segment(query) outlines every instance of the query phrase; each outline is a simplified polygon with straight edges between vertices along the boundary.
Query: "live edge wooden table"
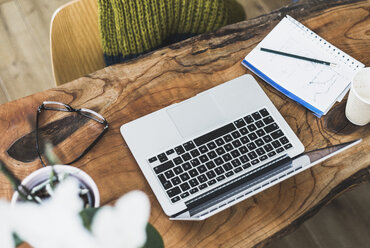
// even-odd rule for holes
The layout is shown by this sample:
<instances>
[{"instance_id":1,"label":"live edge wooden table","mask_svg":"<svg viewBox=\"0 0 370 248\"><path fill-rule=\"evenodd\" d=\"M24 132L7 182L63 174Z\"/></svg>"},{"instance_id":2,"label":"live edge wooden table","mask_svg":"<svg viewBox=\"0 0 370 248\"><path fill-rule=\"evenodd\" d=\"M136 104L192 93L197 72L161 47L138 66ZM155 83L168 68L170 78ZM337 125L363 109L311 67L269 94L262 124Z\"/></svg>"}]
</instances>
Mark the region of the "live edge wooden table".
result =
<instances>
[{"instance_id":1,"label":"live edge wooden table","mask_svg":"<svg viewBox=\"0 0 370 248\"><path fill-rule=\"evenodd\" d=\"M88 173L96 182L100 191L102 204L111 204L122 195L134 189L142 190L149 196L152 206L150 221L160 232L167 247L241 247L262 246L292 231L304 221L318 212L321 207L346 190L370 179L370 125L359 127L348 122L344 114L345 100L333 107L327 115L319 119L303 108L257 78L259 83L305 146L306 150L310 150L356 139L363 138L363 142L348 150L222 212L204 221L197 222L171 221L163 212L144 177L119 132L119 128L123 124L169 105L189 98L200 92L249 72L241 64L242 60L287 13L294 17L342 50L370 67L370 1L330 1L324 0L292 5L258 18L235 24L187 40L156 51L126 63L108 67L57 88L38 93L0 106L0 128L2 135L0 142L0 157L21 179L42 166L36 157L34 145L34 130L28 123L28 118L34 118L38 106L45 100L59 101L73 106L93 109L106 117L110 125L109 131L85 157L74 165ZM6 179L0 175L0 196L10 199L12 192L10 185ZM78 142L84 146L84 136L72 141L73 136L54 141L61 149L71 142ZM63 124L63 120L55 120L56 125ZM79 125L79 123L69 123L68 125Z\"/></svg>"}]
</instances>

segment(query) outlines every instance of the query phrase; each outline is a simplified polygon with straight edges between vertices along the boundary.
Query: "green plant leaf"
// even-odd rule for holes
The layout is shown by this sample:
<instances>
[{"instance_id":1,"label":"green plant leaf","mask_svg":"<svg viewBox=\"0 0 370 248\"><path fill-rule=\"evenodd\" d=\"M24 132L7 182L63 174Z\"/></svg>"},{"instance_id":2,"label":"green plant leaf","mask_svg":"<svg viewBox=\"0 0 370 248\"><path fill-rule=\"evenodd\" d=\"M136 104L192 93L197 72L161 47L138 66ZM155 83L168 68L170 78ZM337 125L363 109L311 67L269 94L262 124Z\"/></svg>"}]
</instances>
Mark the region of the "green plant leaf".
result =
<instances>
[{"instance_id":1,"label":"green plant leaf","mask_svg":"<svg viewBox=\"0 0 370 248\"><path fill-rule=\"evenodd\" d=\"M147 240L143 248L164 248L164 243L162 238L158 231L149 223L148 224L146 228L147 238Z\"/></svg>"},{"instance_id":2,"label":"green plant leaf","mask_svg":"<svg viewBox=\"0 0 370 248\"><path fill-rule=\"evenodd\" d=\"M22 244L23 242L19 237L17 234L13 233L13 237L14 241L16 247Z\"/></svg>"}]
</instances>

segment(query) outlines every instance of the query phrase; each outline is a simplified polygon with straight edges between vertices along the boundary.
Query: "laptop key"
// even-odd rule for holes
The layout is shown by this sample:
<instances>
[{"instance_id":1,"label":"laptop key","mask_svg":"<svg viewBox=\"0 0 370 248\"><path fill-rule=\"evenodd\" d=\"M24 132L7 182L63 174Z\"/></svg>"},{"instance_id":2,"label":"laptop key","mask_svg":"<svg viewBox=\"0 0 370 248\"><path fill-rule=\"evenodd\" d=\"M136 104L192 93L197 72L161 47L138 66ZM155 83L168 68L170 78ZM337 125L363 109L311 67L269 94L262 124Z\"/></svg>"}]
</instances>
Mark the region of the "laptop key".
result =
<instances>
[{"instance_id":1,"label":"laptop key","mask_svg":"<svg viewBox=\"0 0 370 248\"><path fill-rule=\"evenodd\" d=\"M156 174L158 174L167 170L175 166L173 162L172 161L168 161L158 166L154 167L154 170Z\"/></svg>"},{"instance_id":2,"label":"laptop key","mask_svg":"<svg viewBox=\"0 0 370 248\"><path fill-rule=\"evenodd\" d=\"M252 133L248 134L248 136L250 140L254 140L258 138L258 137L255 133Z\"/></svg>"},{"instance_id":3,"label":"laptop key","mask_svg":"<svg viewBox=\"0 0 370 248\"><path fill-rule=\"evenodd\" d=\"M246 169L252 166L251 165L250 163L245 163L247 164L243 164L242 168L243 166L243 169Z\"/></svg>"},{"instance_id":4,"label":"laptop key","mask_svg":"<svg viewBox=\"0 0 370 248\"><path fill-rule=\"evenodd\" d=\"M268 158L267 155L264 155L259 157L260 161L263 161L267 159Z\"/></svg>"},{"instance_id":5,"label":"laptop key","mask_svg":"<svg viewBox=\"0 0 370 248\"><path fill-rule=\"evenodd\" d=\"M208 180L208 178L203 174L197 177L197 178L200 183L202 183Z\"/></svg>"},{"instance_id":6,"label":"laptop key","mask_svg":"<svg viewBox=\"0 0 370 248\"><path fill-rule=\"evenodd\" d=\"M262 120L260 120L256 122L255 125L259 128L264 127L262 126L266 126L265 125Z\"/></svg>"},{"instance_id":7,"label":"laptop key","mask_svg":"<svg viewBox=\"0 0 370 248\"><path fill-rule=\"evenodd\" d=\"M239 159L235 159L232 161L231 162L234 168L240 166L241 164L240 160Z\"/></svg>"},{"instance_id":8,"label":"laptop key","mask_svg":"<svg viewBox=\"0 0 370 248\"><path fill-rule=\"evenodd\" d=\"M195 146L193 142L191 141L184 143L183 146L187 152L188 151L189 151L195 148Z\"/></svg>"},{"instance_id":9,"label":"laptop key","mask_svg":"<svg viewBox=\"0 0 370 248\"><path fill-rule=\"evenodd\" d=\"M198 188L192 188L189 192L192 194L194 194L199 191Z\"/></svg>"},{"instance_id":10,"label":"laptop key","mask_svg":"<svg viewBox=\"0 0 370 248\"><path fill-rule=\"evenodd\" d=\"M167 155L166 157L165 153L162 153L157 156L160 162L164 162L168 160Z\"/></svg>"},{"instance_id":11,"label":"laptop key","mask_svg":"<svg viewBox=\"0 0 370 248\"><path fill-rule=\"evenodd\" d=\"M207 166L208 170L210 170L214 168L215 168L216 165L215 164L213 161L210 161L206 163L206 168Z\"/></svg>"},{"instance_id":12,"label":"laptop key","mask_svg":"<svg viewBox=\"0 0 370 248\"><path fill-rule=\"evenodd\" d=\"M167 180L164 175L165 174L160 174L159 173L158 178L162 184L167 181Z\"/></svg>"},{"instance_id":13,"label":"laptop key","mask_svg":"<svg viewBox=\"0 0 370 248\"><path fill-rule=\"evenodd\" d=\"M269 157L275 156L273 155L276 155L276 152L274 151L272 151L267 154Z\"/></svg>"},{"instance_id":14,"label":"laptop key","mask_svg":"<svg viewBox=\"0 0 370 248\"><path fill-rule=\"evenodd\" d=\"M219 138L216 140L215 141L218 146L221 146L225 144L225 141L221 138Z\"/></svg>"},{"instance_id":15,"label":"laptop key","mask_svg":"<svg viewBox=\"0 0 370 248\"><path fill-rule=\"evenodd\" d=\"M200 160L199 162L198 158L194 158L196 159L192 159L190 162L193 167L195 167L199 165L200 165Z\"/></svg>"},{"instance_id":16,"label":"laptop key","mask_svg":"<svg viewBox=\"0 0 370 248\"><path fill-rule=\"evenodd\" d=\"M257 148L255 144L252 142L247 144L247 148L251 151L255 149L256 148Z\"/></svg>"},{"instance_id":17,"label":"laptop key","mask_svg":"<svg viewBox=\"0 0 370 248\"><path fill-rule=\"evenodd\" d=\"M232 169L232 167L231 163L227 163L223 165L223 168L226 170L224 171L228 171Z\"/></svg>"},{"instance_id":18,"label":"laptop key","mask_svg":"<svg viewBox=\"0 0 370 248\"><path fill-rule=\"evenodd\" d=\"M197 177L195 176L199 175L198 171L195 169L193 169L189 171L189 175L192 177Z\"/></svg>"},{"instance_id":19,"label":"laptop key","mask_svg":"<svg viewBox=\"0 0 370 248\"><path fill-rule=\"evenodd\" d=\"M258 112L264 117L268 116L269 114L269 113L266 108L264 108Z\"/></svg>"},{"instance_id":20,"label":"laptop key","mask_svg":"<svg viewBox=\"0 0 370 248\"><path fill-rule=\"evenodd\" d=\"M264 149L268 152L272 151L273 149L272 145L270 144L268 144L264 146Z\"/></svg>"},{"instance_id":21,"label":"laptop key","mask_svg":"<svg viewBox=\"0 0 370 248\"><path fill-rule=\"evenodd\" d=\"M182 164L182 168L185 170L188 170L192 168L189 162L185 162L187 163Z\"/></svg>"},{"instance_id":22,"label":"laptop key","mask_svg":"<svg viewBox=\"0 0 370 248\"><path fill-rule=\"evenodd\" d=\"M243 163L243 164L248 162L249 160L249 158L245 155L241 156L240 159L241 163Z\"/></svg>"},{"instance_id":23,"label":"laptop key","mask_svg":"<svg viewBox=\"0 0 370 248\"><path fill-rule=\"evenodd\" d=\"M240 141L238 140L236 140L232 142L233 146L236 148L240 147L242 145Z\"/></svg>"},{"instance_id":24,"label":"laptop key","mask_svg":"<svg viewBox=\"0 0 370 248\"><path fill-rule=\"evenodd\" d=\"M276 152L279 153L283 152L285 150L281 147L280 146L277 150L276 148Z\"/></svg>"},{"instance_id":25,"label":"laptop key","mask_svg":"<svg viewBox=\"0 0 370 248\"><path fill-rule=\"evenodd\" d=\"M225 145L224 148L226 151L230 151L234 149L232 145L229 143Z\"/></svg>"},{"instance_id":26,"label":"laptop key","mask_svg":"<svg viewBox=\"0 0 370 248\"><path fill-rule=\"evenodd\" d=\"M203 173L207 171L207 169L205 165L202 165L197 168L199 173Z\"/></svg>"},{"instance_id":27,"label":"laptop key","mask_svg":"<svg viewBox=\"0 0 370 248\"><path fill-rule=\"evenodd\" d=\"M199 150L197 149L193 149L195 150L190 151L191 156L194 158L199 156L200 154Z\"/></svg>"},{"instance_id":28,"label":"laptop key","mask_svg":"<svg viewBox=\"0 0 370 248\"><path fill-rule=\"evenodd\" d=\"M239 157L240 156L240 152L239 151L235 149L236 150L234 150L230 152L233 158Z\"/></svg>"},{"instance_id":29,"label":"laptop key","mask_svg":"<svg viewBox=\"0 0 370 248\"><path fill-rule=\"evenodd\" d=\"M267 135L263 137L263 139L266 143L270 143L268 142L272 141L272 139L270 135Z\"/></svg>"},{"instance_id":30,"label":"laptop key","mask_svg":"<svg viewBox=\"0 0 370 248\"><path fill-rule=\"evenodd\" d=\"M256 160L252 160L251 163L253 165L254 165L260 162L258 159L254 159Z\"/></svg>"},{"instance_id":31,"label":"laptop key","mask_svg":"<svg viewBox=\"0 0 370 248\"><path fill-rule=\"evenodd\" d=\"M189 192L185 192L183 193L179 196L183 199L189 196L190 195Z\"/></svg>"},{"instance_id":32,"label":"laptop key","mask_svg":"<svg viewBox=\"0 0 370 248\"><path fill-rule=\"evenodd\" d=\"M263 148L258 148L254 151L260 156L266 153Z\"/></svg>"},{"instance_id":33,"label":"laptop key","mask_svg":"<svg viewBox=\"0 0 370 248\"><path fill-rule=\"evenodd\" d=\"M182 190L183 191L188 191L186 190L190 189L190 187L188 183L186 181L184 184L183 182L180 186L180 187Z\"/></svg>"},{"instance_id":34,"label":"laptop key","mask_svg":"<svg viewBox=\"0 0 370 248\"><path fill-rule=\"evenodd\" d=\"M227 178L228 177L229 177L235 174L234 173L233 171L230 171L225 174Z\"/></svg>"},{"instance_id":35,"label":"laptop key","mask_svg":"<svg viewBox=\"0 0 370 248\"><path fill-rule=\"evenodd\" d=\"M274 122L273 118L270 116L268 116L264 118L263 121L266 125L270 124L270 123Z\"/></svg>"},{"instance_id":36,"label":"laptop key","mask_svg":"<svg viewBox=\"0 0 370 248\"><path fill-rule=\"evenodd\" d=\"M216 174L219 175L223 174L225 172L223 168L220 166L221 167L217 167L215 170Z\"/></svg>"},{"instance_id":37,"label":"laptop key","mask_svg":"<svg viewBox=\"0 0 370 248\"><path fill-rule=\"evenodd\" d=\"M188 153L186 153L181 156L184 161L187 161L191 159L192 158L190 154Z\"/></svg>"},{"instance_id":38,"label":"laptop key","mask_svg":"<svg viewBox=\"0 0 370 248\"><path fill-rule=\"evenodd\" d=\"M227 162L231 160L232 158L232 156L231 155L227 153L228 154L224 154L222 157L225 162Z\"/></svg>"},{"instance_id":39,"label":"laptop key","mask_svg":"<svg viewBox=\"0 0 370 248\"><path fill-rule=\"evenodd\" d=\"M260 147L265 144L263 140L260 138L261 139L257 139L255 142L256 146L259 147Z\"/></svg>"},{"instance_id":40,"label":"laptop key","mask_svg":"<svg viewBox=\"0 0 370 248\"><path fill-rule=\"evenodd\" d=\"M212 141L208 143L207 146L209 150L212 150L216 148L216 144Z\"/></svg>"},{"instance_id":41,"label":"laptop key","mask_svg":"<svg viewBox=\"0 0 370 248\"><path fill-rule=\"evenodd\" d=\"M189 180L187 179L191 179L190 178L189 174L185 172L186 173L181 174L180 177L183 182Z\"/></svg>"},{"instance_id":42,"label":"laptop key","mask_svg":"<svg viewBox=\"0 0 370 248\"><path fill-rule=\"evenodd\" d=\"M238 131L237 131L235 131L230 134L232 135L234 139L236 139L242 136L241 135Z\"/></svg>"},{"instance_id":43,"label":"laptop key","mask_svg":"<svg viewBox=\"0 0 370 248\"><path fill-rule=\"evenodd\" d=\"M152 163L156 161L157 161L157 157L153 157L148 160L151 164Z\"/></svg>"},{"instance_id":44,"label":"laptop key","mask_svg":"<svg viewBox=\"0 0 370 248\"><path fill-rule=\"evenodd\" d=\"M251 159L253 159L257 158L257 154L253 151L248 153L248 157Z\"/></svg>"},{"instance_id":45,"label":"laptop key","mask_svg":"<svg viewBox=\"0 0 370 248\"><path fill-rule=\"evenodd\" d=\"M171 189L167 190L167 193L170 198L171 198L181 193L181 191L179 187L178 186Z\"/></svg>"},{"instance_id":46,"label":"laptop key","mask_svg":"<svg viewBox=\"0 0 370 248\"><path fill-rule=\"evenodd\" d=\"M205 155L201 155L199 158L199 160L203 163L207 162L208 160L209 162L209 157L208 159L207 155L203 154Z\"/></svg>"},{"instance_id":47,"label":"laptop key","mask_svg":"<svg viewBox=\"0 0 370 248\"><path fill-rule=\"evenodd\" d=\"M178 166L173 169L173 171L174 171L176 175L181 174L183 171L182 167Z\"/></svg>"},{"instance_id":48,"label":"laptop key","mask_svg":"<svg viewBox=\"0 0 370 248\"><path fill-rule=\"evenodd\" d=\"M217 155L215 151L211 151L207 153L208 157L211 159L213 159L217 157Z\"/></svg>"},{"instance_id":49,"label":"laptop key","mask_svg":"<svg viewBox=\"0 0 370 248\"><path fill-rule=\"evenodd\" d=\"M183 161L181 157L177 157L173 159L174 163L177 165L181 164L182 162L183 164Z\"/></svg>"},{"instance_id":50,"label":"laptop key","mask_svg":"<svg viewBox=\"0 0 370 248\"><path fill-rule=\"evenodd\" d=\"M225 179L226 177L223 175L219 176L215 179L218 181L221 181Z\"/></svg>"},{"instance_id":51,"label":"laptop key","mask_svg":"<svg viewBox=\"0 0 370 248\"><path fill-rule=\"evenodd\" d=\"M175 175L172 170L169 170L164 173L167 179L169 179L173 177L174 175L175 177Z\"/></svg>"},{"instance_id":52,"label":"laptop key","mask_svg":"<svg viewBox=\"0 0 370 248\"><path fill-rule=\"evenodd\" d=\"M185 152L184 148L180 145L181 146L178 146L174 148L177 154L180 155L184 153Z\"/></svg>"},{"instance_id":53,"label":"laptop key","mask_svg":"<svg viewBox=\"0 0 370 248\"><path fill-rule=\"evenodd\" d=\"M240 141L244 144L248 143L250 141L247 136L242 136L244 137L240 138Z\"/></svg>"},{"instance_id":54,"label":"laptop key","mask_svg":"<svg viewBox=\"0 0 370 248\"><path fill-rule=\"evenodd\" d=\"M166 155L170 155L174 153L175 151L173 149L169 149L171 150L166 151Z\"/></svg>"},{"instance_id":55,"label":"laptop key","mask_svg":"<svg viewBox=\"0 0 370 248\"><path fill-rule=\"evenodd\" d=\"M237 128L240 128L246 125L246 124L243 119L240 119L234 122L234 123Z\"/></svg>"},{"instance_id":56,"label":"laptop key","mask_svg":"<svg viewBox=\"0 0 370 248\"><path fill-rule=\"evenodd\" d=\"M245 135L249 133L248 129L245 127L244 127L239 130L242 135Z\"/></svg>"},{"instance_id":57,"label":"laptop key","mask_svg":"<svg viewBox=\"0 0 370 248\"><path fill-rule=\"evenodd\" d=\"M247 115L249 116L245 116L244 119L247 124L249 124L253 122L254 121L251 115Z\"/></svg>"},{"instance_id":58,"label":"laptop key","mask_svg":"<svg viewBox=\"0 0 370 248\"><path fill-rule=\"evenodd\" d=\"M283 145L289 143L289 141L285 136L281 138L280 137L280 141Z\"/></svg>"},{"instance_id":59,"label":"laptop key","mask_svg":"<svg viewBox=\"0 0 370 248\"><path fill-rule=\"evenodd\" d=\"M214 160L214 161L216 165L220 165L224 163L223 159L220 157L219 157Z\"/></svg>"},{"instance_id":60,"label":"laptop key","mask_svg":"<svg viewBox=\"0 0 370 248\"><path fill-rule=\"evenodd\" d=\"M177 177L172 178L171 180L172 184L176 186L177 185L181 183L181 182L180 178L176 176Z\"/></svg>"},{"instance_id":61,"label":"laptop key","mask_svg":"<svg viewBox=\"0 0 370 248\"><path fill-rule=\"evenodd\" d=\"M199 183L197 180L197 179L194 178L190 180L189 179L189 183L191 187L194 187L200 184Z\"/></svg>"},{"instance_id":62,"label":"laptop key","mask_svg":"<svg viewBox=\"0 0 370 248\"><path fill-rule=\"evenodd\" d=\"M165 190L166 190L172 187L172 185L170 181L166 181L162 183L163 186Z\"/></svg>"},{"instance_id":63,"label":"laptop key","mask_svg":"<svg viewBox=\"0 0 370 248\"><path fill-rule=\"evenodd\" d=\"M280 142L276 140L271 143L275 149L276 148L277 148L281 146Z\"/></svg>"},{"instance_id":64,"label":"laptop key","mask_svg":"<svg viewBox=\"0 0 370 248\"><path fill-rule=\"evenodd\" d=\"M202 154L208 152L208 147L207 149L206 145L202 145L204 146L199 147L199 150Z\"/></svg>"},{"instance_id":65,"label":"laptop key","mask_svg":"<svg viewBox=\"0 0 370 248\"><path fill-rule=\"evenodd\" d=\"M228 134L229 135L225 135L223 138L226 143L227 143L233 140L232 136Z\"/></svg>"},{"instance_id":66,"label":"laptop key","mask_svg":"<svg viewBox=\"0 0 370 248\"><path fill-rule=\"evenodd\" d=\"M237 167L237 168L233 170L235 171L233 172L238 173L242 171L242 167Z\"/></svg>"},{"instance_id":67,"label":"laptop key","mask_svg":"<svg viewBox=\"0 0 370 248\"><path fill-rule=\"evenodd\" d=\"M271 133L271 135L273 139L277 139L282 136L284 135L282 131L280 129L278 130L274 131L276 132Z\"/></svg>"},{"instance_id":68,"label":"laptop key","mask_svg":"<svg viewBox=\"0 0 370 248\"><path fill-rule=\"evenodd\" d=\"M219 156L225 153L225 151L223 147L218 147L216 150L216 152Z\"/></svg>"},{"instance_id":69,"label":"laptop key","mask_svg":"<svg viewBox=\"0 0 370 248\"><path fill-rule=\"evenodd\" d=\"M209 181L208 184L209 186L215 184L217 181L214 179L213 179Z\"/></svg>"},{"instance_id":70,"label":"laptop key","mask_svg":"<svg viewBox=\"0 0 370 248\"><path fill-rule=\"evenodd\" d=\"M293 146L289 143L285 145L284 148L287 149L291 148Z\"/></svg>"},{"instance_id":71,"label":"laptop key","mask_svg":"<svg viewBox=\"0 0 370 248\"><path fill-rule=\"evenodd\" d=\"M258 120L262 118L262 116L257 112L256 112L252 114L253 118L256 120Z\"/></svg>"},{"instance_id":72,"label":"laptop key","mask_svg":"<svg viewBox=\"0 0 370 248\"><path fill-rule=\"evenodd\" d=\"M205 183L199 186L200 191L201 190L206 188L209 186Z\"/></svg>"},{"instance_id":73,"label":"laptop key","mask_svg":"<svg viewBox=\"0 0 370 248\"><path fill-rule=\"evenodd\" d=\"M264 131L267 133L269 133L279 128L277 124L275 123L273 123L269 125L265 127L264 126Z\"/></svg>"},{"instance_id":74,"label":"laptop key","mask_svg":"<svg viewBox=\"0 0 370 248\"><path fill-rule=\"evenodd\" d=\"M234 123L229 123L231 124L228 124L215 130L201 136L195 139L194 138L194 143L198 146L202 145L210 141L227 134L237 129L236 128L233 124ZM214 148L209 148L212 149Z\"/></svg>"},{"instance_id":75,"label":"laptop key","mask_svg":"<svg viewBox=\"0 0 370 248\"><path fill-rule=\"evenodd\" d=\"M180 198L181 197L177 196L171 199L172 203L174 203L180 200Z\"/></svg>"},{"instance_id":76,"label":"laptop key","mask_svg":"<svg viewBox=\"0 0 370 248\"><path fill-rule=\"evenodd\" d=\"M254 124L251 124L247 126L248 130L251 132L255 131L257 128Z\"/></svg>"},{"instance_id":77,"label":"laptop key","mask_svg":"<svg viewBox=\"0 0 370 248\"><path fill-rule=\"evenodd\" d=\"M264 136L266 134L264 130L262 129L260 129L256 131L256 134L260 137Z\"/></svg>"},{"instance_id":78,"label":"laptop key","mask_svg":"<svg viewBox=\"0 0 370 248\"><path fill-rule=\"evenodd\" d=\"M208 178L209 179L211 179L217 176L216 175L214 172L215 171L208 171L206 174Z\"/></svg>"},{"instance_id":79,"label":"laptop key","mask_svg":"<svg viewBox=\"0 0 370 248\"><path fill-rule=\"evenodd\" d=\"M239 148L239 152L242 154L244 154L248 152L248 148L245 146L243 146Z\"/></svg>"}]
</instances>

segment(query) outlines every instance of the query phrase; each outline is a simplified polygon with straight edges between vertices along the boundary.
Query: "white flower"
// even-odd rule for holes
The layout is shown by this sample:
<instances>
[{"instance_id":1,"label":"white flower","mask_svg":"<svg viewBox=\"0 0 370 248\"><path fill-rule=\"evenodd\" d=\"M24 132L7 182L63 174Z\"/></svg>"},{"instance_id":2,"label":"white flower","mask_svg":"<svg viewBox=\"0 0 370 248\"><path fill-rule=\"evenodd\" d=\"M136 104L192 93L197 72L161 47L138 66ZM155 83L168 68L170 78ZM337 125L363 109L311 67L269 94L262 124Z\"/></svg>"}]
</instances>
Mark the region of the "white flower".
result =
<instances>
[{"instance_id":1,"label":"white flower","mask_svg":"<svg viewBox=\"0 0 370 248\"><path fill-rule=\"evenodd\" d=\"M129 248L134 247L140 247L144 245L146 240L146 228L150 213L150 203L148 198L142 191L133 191L120 198L116 203L115 207L105 207L98 212L93 221L92 232L99 247L120 248L125 247Z\"/></svg>"},{"instance_id":2,"label":"white flower","mask_svg":"<svg viewBox=\"0 0 370 248\"><path fill-rule=\"evenodd\" d=\"M14 248L13 231L23 240L27 241L31 246L39 248L75 248L120 248L125 247L129 248L140 247L144 245L146 240L146 228L150 213L150 203L147 197L143 192L137 191L130 192L118 200L115 207L106 206L99 210L94 218L91 232L84 227L79 213L83 208L83 203L81 199L78 195L79 189L77 181L71 177L59 184L51 200L45 201L41 204L29 203L18 203L12 208L7 201L0 201L0 248Z\"/></svg>"},{"instance_id":3,"label":"white flower","mask_svg":"<svg viewBox=\"0 0 370 248\"><path fill-rule=\"evenodd\" d=\"M19 203L14 206L13 221L15 231L23 241L25 240L34 247L41 248L90 247L95 247L93 238L89 231L84 228L79 213L83 208L83 203L78 195L79 189L77 181L73 178L69 178L62 182L57 188L53 197L49 200L44 202L40 205L32 203Z\"/></svg>"},{"instance_id":4,"label":"white flower","mask_svg":"<svg viewBox=\"0 0 370 248\"><path fill-rule=\"evenodd\" d=\"M0 247L5 248L10 248L14 247L14 243L12 233L13 233L13 229L11 223L10 207L8 202L4 201L0 199Z\"/></svg>"}]
</instances>

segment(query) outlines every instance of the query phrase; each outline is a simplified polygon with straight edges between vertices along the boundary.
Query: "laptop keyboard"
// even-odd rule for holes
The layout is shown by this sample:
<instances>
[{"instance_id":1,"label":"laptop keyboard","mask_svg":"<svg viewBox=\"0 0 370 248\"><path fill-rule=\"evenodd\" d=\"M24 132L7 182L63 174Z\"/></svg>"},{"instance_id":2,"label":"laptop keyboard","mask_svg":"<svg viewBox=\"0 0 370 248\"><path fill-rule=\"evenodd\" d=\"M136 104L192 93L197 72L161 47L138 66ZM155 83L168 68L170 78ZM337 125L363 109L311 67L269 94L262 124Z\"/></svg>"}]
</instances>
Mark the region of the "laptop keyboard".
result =
<instances>
[{"instance_id":1,"label":"laptop keyboard","mask_svg":"<svg viewBox=\"0 0 370 248\"><path fill-rule=\"evenodd\" d=\"M269 113L266 108L262 109L203 135L148 159L149 163L154 164L161 163L153 168L154 171L171 201L174 203L211 186L245 170L258 167L261 162L275 156L292 147L291 144Z\"/></svg>"}]
</instances>

